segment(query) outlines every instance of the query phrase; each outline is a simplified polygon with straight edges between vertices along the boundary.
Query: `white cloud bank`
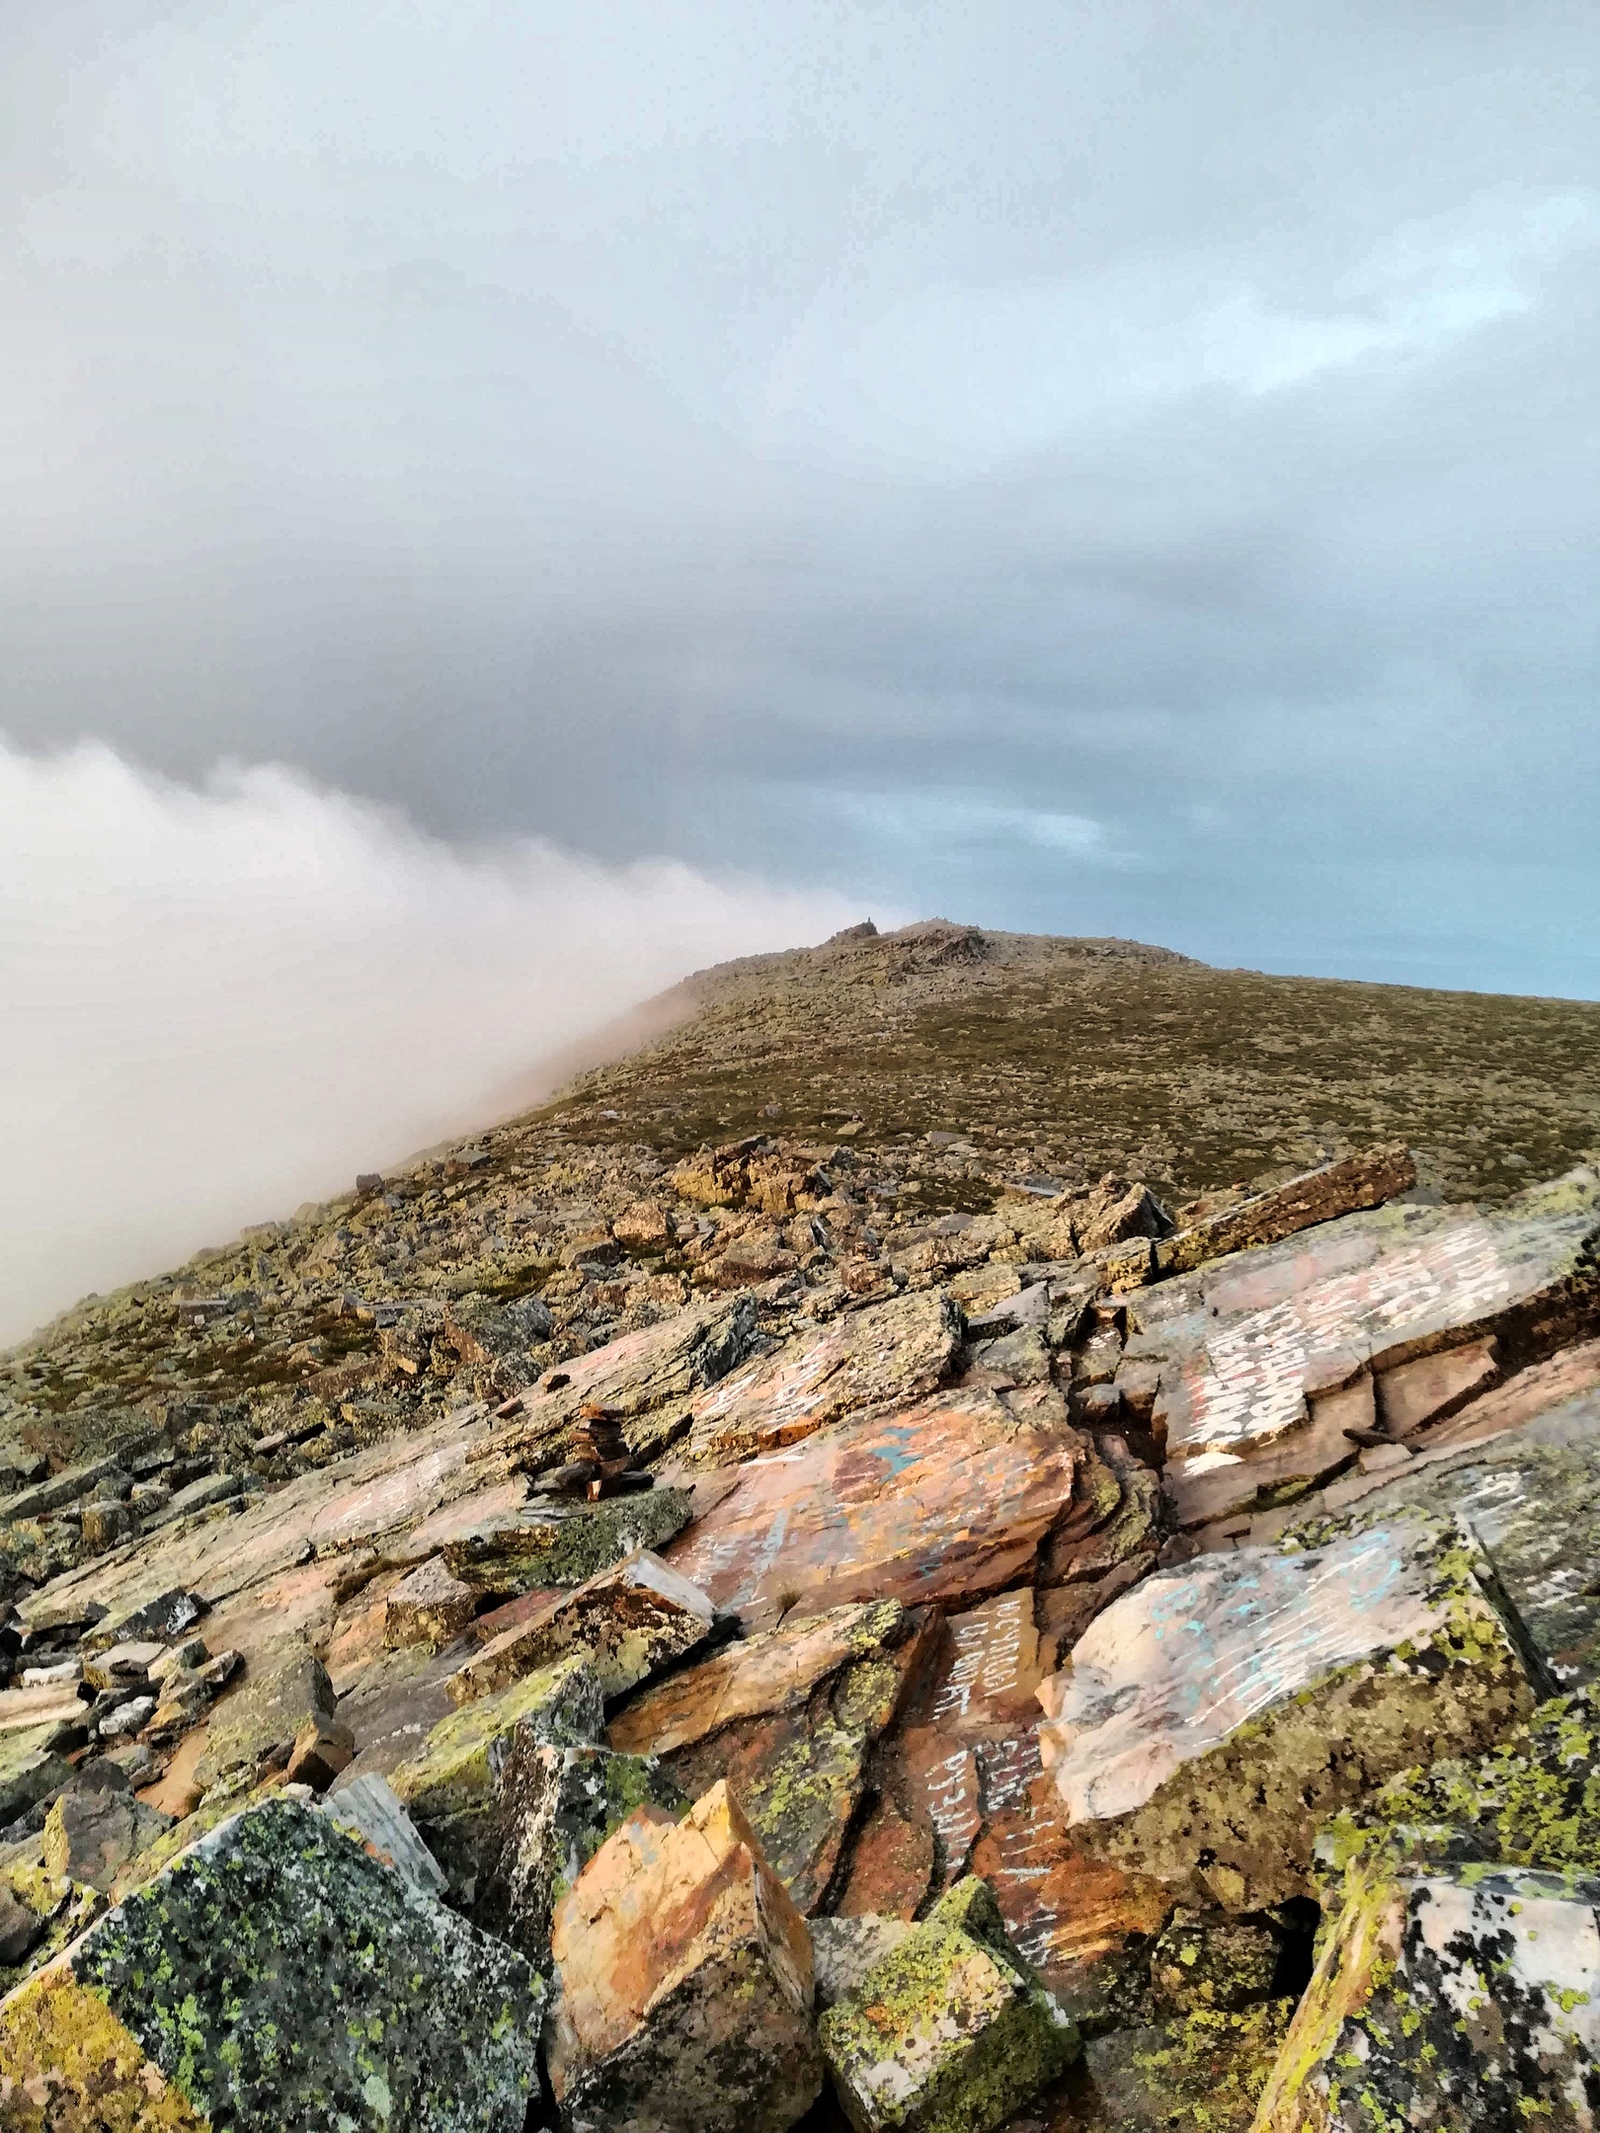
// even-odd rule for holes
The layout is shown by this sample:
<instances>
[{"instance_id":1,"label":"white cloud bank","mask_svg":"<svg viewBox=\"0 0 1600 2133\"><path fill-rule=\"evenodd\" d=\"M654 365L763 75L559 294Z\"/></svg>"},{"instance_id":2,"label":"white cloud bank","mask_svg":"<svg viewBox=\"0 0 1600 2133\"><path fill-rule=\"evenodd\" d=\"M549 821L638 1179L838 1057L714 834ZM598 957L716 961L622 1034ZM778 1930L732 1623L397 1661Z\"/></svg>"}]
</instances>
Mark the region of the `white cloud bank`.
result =
<instances>
[{"instance_id":1,"label":"white cloud bank","mask_svg":"<svg viewBox=\"0 0 1600 2133\"><path fill-rule=\"evenodd\" d=\"M532 1089L539 1065L691 970L733 956L815 940L862 914L833 894L785 891L751 879L715 880L675 862L608 867L540 841L464 851L423 836L404 818L276 767L222 768L199 790L156 778L97 745L40 758L0 742L0 1342L15 1339L90 1288L107 1289L314 1197L489 1117L511 1083Z\"/></svg>"}]
</instances>

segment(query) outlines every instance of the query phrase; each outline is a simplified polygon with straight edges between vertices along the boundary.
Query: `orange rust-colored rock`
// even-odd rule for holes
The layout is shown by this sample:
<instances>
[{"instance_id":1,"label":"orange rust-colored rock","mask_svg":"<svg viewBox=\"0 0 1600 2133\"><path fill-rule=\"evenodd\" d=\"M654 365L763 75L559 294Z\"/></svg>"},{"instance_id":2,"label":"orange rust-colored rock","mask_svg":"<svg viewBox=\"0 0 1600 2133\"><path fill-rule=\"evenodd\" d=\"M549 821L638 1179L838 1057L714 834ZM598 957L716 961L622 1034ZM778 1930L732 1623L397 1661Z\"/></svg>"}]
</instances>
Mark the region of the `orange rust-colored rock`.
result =
<instances>
[{"instance_id":1,"label":"orange rust-colored rock","mask_svg":"<svg viewBox=\"0 0 1600 2133\"><path fill-rule=\"evenodd\" d=\"M813 1977L808 1932L727 1787L719 1783L677 1823L658 1809L640 1809L608 1839L555 1909L551 1940L559 1992L549 2032L548 2063L552 2089L567 2121L607 2129L650 2125L674 2133L780 2133L804 2114L821 2090L822 2064L812 2025Z\"/></svg>"},{"instance_id":2,"label":"orange rust-colored rock","mask_svg":"<svg viewBox=\"0 0 1600 2133\"><path fill-rule=\"evenodd\" d=\"M848 1917L868 1915L912 1919L924 1903L930 1887L935 1861L932 1827L909 1816L894 1798L883 1794L870 1808L856 1835L848 1877L837 1905L837 1915Z\"/></svg>"},{"instance_id":3,"label":"orange rust-colored rock","mask_svg":"<svg viewBox=\"0 0 1600 2133\"><path fill-rule=\"evenodd\" d=\"M810 1611L856 1599L881 1598L962 1608L1031 1577L1040 1543L1070 1499L1078 1454L1073 1438L1025 1428L990 1391L943 1394L880 1418L844 1424L790 1449L748 1463L736 1490L670 1546L667 1558L718 1603L760 1622L787 1607Z\"/></svg>"},{"instance_id":4,"label":"orange rust-colored rock","mask_svg":"<svg viewBox=\"0 0 1600 2133\"><path fill-rule=\"evenodd\" d=\"M800 1707L822 1680L878 1644L886 1624L875 1619L881 1611L864 1602L808 1617L782 1629L742 1640L650 1689L632 1701L608 1727L607 1744L619 1751L664 1755L690 1745L738 1721Z\"/></svg>"}]
</instances>

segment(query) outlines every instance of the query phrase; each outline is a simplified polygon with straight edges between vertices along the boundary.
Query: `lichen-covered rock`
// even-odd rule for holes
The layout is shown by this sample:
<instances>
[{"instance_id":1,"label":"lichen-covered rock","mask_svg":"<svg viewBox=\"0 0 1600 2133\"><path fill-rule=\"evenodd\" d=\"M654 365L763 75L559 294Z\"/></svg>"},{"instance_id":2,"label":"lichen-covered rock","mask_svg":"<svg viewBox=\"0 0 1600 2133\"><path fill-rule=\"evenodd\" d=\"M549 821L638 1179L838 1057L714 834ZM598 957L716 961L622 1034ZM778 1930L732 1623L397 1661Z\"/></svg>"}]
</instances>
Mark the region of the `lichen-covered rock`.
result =
<instances>
[{"instance_id":1,"label":"lichen-covered rock","mask_svg":"<svg viewBox=\"0 0 1600 2133\"><path fill-rule=\"evenodd\" d=\"M660 1550L689 1523L693 1505L685 1490L654 1488L589 1504L543 1497L506 1514L491 1516L445 1541L442 1559L452 1572L477 1592L503 1595L580 1585L640 1550Z\"/></svg>"},{"instance_id":2,"label":"lichen-covered rock","mask_svg":"<svg viewBox=\"0 0 1600 2133\"><path fill-rule=\"evenodd\" d=\"M105 1904L100 1891L50 1870L36 1850L0 1869L0 1993L8 1992L32 1971L49 1962L77 1937Z\"/></svg>"},{"instance_id":3,"label":"lichen-covered rock","mask_svg":"<svg viewBox=\"0 0 1600 2133\"><path fill-rule=\"evenodd\" d=\"M275 1662L249 1678L218 1705L210 1722L206 1750L196 1770L201 1786L286 1766L297 1736L308 1720L332 1722L337 1700L325 1667L303 1646L286 1641Z\"/></svg>"},{"instance_id":4,"label":"lichen-covered rock","mask_svg":"<svg viewBox=\"0 0 1600 2133\"><path fill-rule=\"evenodd\" d=\"M1600 1691L1589 1686L1545 1703L1486 1756L1471 1761L1449 1758L1392 1777L1363 1811L1347 1811L1332 1818L1316 1840L1317 1867L1332 1883L1355 1860L1382 1858L1392 1866L1471 1862L1500 1863L1600 1875Z\"/></svg>"},{"instance_id":5,"label":"lichen-covered rock","mask_svg":"<svg viewBox=\"0 0 1600 2133\"><path fill-rule=\"evenodd\" d=\"M1600 1679L1600 1596L1593 1570L1600 1553L1600 1391L1589 1389L1562 1397L1489 1441L1443 1450L1408 1462L1391 1478L1357 1492L1339 1484L1328 1496L1350 1495L1347 1505L1318 1507L1283 1536L1286 1545L1302 1535L1312 1543L1411 1513L1466 1521L1490 1563L1553 1687Z\"/></svg>"},{"instance_id":6,"label":"lichen-covered rock","mask_svg":"<svg viewBox=\"0 0 1600 2133\"><path fill-rule=\"evenodd\" d=\"M879 1914L865 1913L850 1916L822 1917L810 1921L814 1968L816 2004L820 2013L852 1995L869 1973L904 1941L914 1929L909 1920Z\"/></svg>"},{"instance_id":7,"label":"lichen-covered rock","mask_svg":"<svg viewBox=\"0 0 1600 2133\"><path fill-rule=\"evenodd\" d=\"M1158 1877L1232 1910L1259 1909L1311 1891L1312 1850L1318 1824L1426 1755L1480 1753L1529 1713L1535 1700L1517 1650L1477 1579L1484 1560L1453 1527L1404 1519L1298 1555L1245 1549L1147 1579L1101 1614L1078 1643L1068 1668L1042 1685L1040 1745L1077 1837L1098 1856Z\"/></svg>"},{"instance_id":8,"label":"lichen-covered rock","mask_svg":"<svg viewBox=\"0 0 1600 2133\"><path fill-rule=\"evenodd\" d=\"M725 1785L717 1785L678 1822L648 1807L633 1814L601 1847L556 1909L552 1940L559 1989L547 2038L549 2077L566 2124L581 2133L781 2133L802 2116L821 2091L822 2061L812 2023L812 1959L805 1925L770 1868Z\"/></svg>"},{"instance_id":9,"label":"lichen-covered rock","mask_svg":"<svg viewBox=\"0 0 1600 2133\"><path fill-rule=\"evenodd\" d=\"M1156 2004L1180 2013L1206 2008L1235 2011L1270 1998L1283 1949L1282 1937L1260 1918L1221 1916L1179 1910L1150 1950L1150 1986Z\"/></svg>"},{"instance_id":10,"label":"lichen-covered rock","mask_svg":"<svg viewBox=\"0 0 1600 2133\"><path fill-rule=\"evenodd\" d=\"M592 1746L553 1746L519 1730L513 1736L498 1780L495 1804L497 1849L480 1885L473 1913L480 1923L517 1948L540 1971L548 1970L553 1910L603 1843L636 1811L647 1804L677 1818L692 1805L686 1792L656 1758L622 1754Z\"/></svg>"},{"instance_id":11,"label":"lichen-covered rock","mask_svg":"<svg viewBox=\"0 0 1600 2133\"><path fill-rule=\"evenodd\" d=\"M958 1884L859 1981L854 1992L824 2014L818 2028L837 2093L858 2133L882 2133L891 2128L917 2133L990 2133L1062 2072L1078 2051L1078 2031L1013 1950L988 1885L974 1877Z\"/></svg>"},{"instance_id":12,"label":"lichen-covered rock","mask_svg":"<svg viewBox=\"0 0 1600 2133\"><path fill-rule=\"evenodd\" d=\"M468 1901L500 1850L498 1782L516 1739L556 1745L588 1744L598 1739L603 1716L603 1690L585 1652L576 1651L516 1682L510 1689L461 1707L434 1727L415 1756L400 1764L389 1776L393 1793L424 1830L459 1894Z\"/></svg>"},{"instance_id":13,"label":"lichen-covered rock","mask_svg":"<svg viewBox=\"0 0 1600 2133\"><path fill-rule=\"evenodd\" d=\"M709 1598L683 1575L646 1550L571 1591L558 1594L519 1623L492 1639L449 1678L449 1694L459 1704L501 1690L523 1675L578 1647L586 1652L606 1696L617 1696L644 1680L659 1667L692 1651L710 1633L716 1613Z\"/></svg>"},{"instance_id":14,"label":"lichen-covered rock","mask_svg":"<svg viewBox=\"0 0 1600 2133\"><path fill-rule=\"evenodd\" d=\"M1531 2124L1572 2133L1595 2126L1600 2109L1600 1880L1519 1866L1444 1865L1416 1874L1392 1874L1375 1862L1347 1876L1344 1902L1287 2037L1255 2122L1260 2133L1367 2133L1397 2125L1428 2133L1489 2133Z\"/></svg>"},{"instance_id":15,"label":"lichen-covered rock","mask_svg":"<svg viewBox=\"0 0 1600 2133\"><path fill-rule=\"evenodd\" d=\"M863 1797L869 1755L895 1716L937 1633L937 1621L890 1600L829 1613L728 1647L711 1660L660 1685L622 1713L610 1732L614 1744L653 1748L692 1797L724 1777L731 1783L769 1861L802 1912L812 1913L828 1895Z\"/></svg>"},{"instance_id":16,"label":"lichen-covered rock","mask_svg":"<svg viewBox=\"0 0 1600 2133\"><path fill-rule=\"evenodd\" d=\"M575 1360L525 1397L522 1412L497 1433L492 1444L520 1470L536 1474L561 1463L567 1438L585 1404L599 1403L619 1411L635 1453L645 1457L665 1448L688 1427L692 1396L721 1379L749 1355L757 1334L754 1301L742 1294L680 1312L666 1321L625 1335Z\"/></svg>"},{"instance_id":17,"label":"lichen-covered rock","mask_svg":"<svg viewBox=\"0 0 1600 2133\"><path fill-rule=\"evenodd\" d=\"M56 1745L63 1729L59 1722L53 1721L12 1732L0 1732L0 1826L7 1825L58 1790L70 1775L70 1767Z\"/></svg>"},{"instance_id":18,"label":"lichen-covered rock","mask_svg":"<svg viewBox=\"0 0 1600 2133\"><path fill-rule=\"evenodd\" d=\"M0 2003L0 2065L24 2099L47 2097L43 2125L68 2125L84 2101L58 2107L52 2083L87 2100L101 2088L133 2110L170 2102L169 2114L81 2123L193 2126L342 2133L404 2125L434 2133L520 2133L533 2083L540 1988L522 1960L428 1898L298 1802L280 1799L228 1820L89 1929L63 1956Z\"/></svg>"}]
</instances>

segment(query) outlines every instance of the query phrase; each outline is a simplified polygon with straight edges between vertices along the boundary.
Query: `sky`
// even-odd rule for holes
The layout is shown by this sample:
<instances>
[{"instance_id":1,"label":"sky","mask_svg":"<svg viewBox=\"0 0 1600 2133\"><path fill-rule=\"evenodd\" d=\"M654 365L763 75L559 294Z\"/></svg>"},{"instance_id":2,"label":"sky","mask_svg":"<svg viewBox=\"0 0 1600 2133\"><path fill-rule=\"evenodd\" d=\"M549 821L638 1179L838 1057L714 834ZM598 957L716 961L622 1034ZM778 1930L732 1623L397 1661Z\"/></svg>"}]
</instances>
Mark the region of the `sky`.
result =
<instances>
[{"instance_id":1,"label":"sky","mask_svg":"<svg viewBox=\"0 0 1600 2133\"><path fill-rule=\"evenodd\" d=\"M567 915L588 883L658 914L643 985L846 911L1152 939L1221 964L1600 998L1600 608L1600 21L1590 0L1281 0L1277 3L623 0L581 9L528 0L16 0L0 14L0 733L13 813L50 787L48 876L87 866L101 899L42 931L15 850L0 853L0 953L51 961L21 988L65 1034L93 1013L106 938L160 977L165 947L136 923L151 810L181 843L197 929L241 792L278 793L313 851L366 823L400 913L440 868L560 870ZM255 889L285 1015L302 1011L294 895L282 869ZM547 973L525 979L563 1031L615 1005ZM114 834L72 795L95 782L124 806ZM459 1077L433 1086L445 1111L478 1087ZM133 869L107 878L91 837ZM356 939L359 895L331 929Z\"/></svg>"}]
</instances>

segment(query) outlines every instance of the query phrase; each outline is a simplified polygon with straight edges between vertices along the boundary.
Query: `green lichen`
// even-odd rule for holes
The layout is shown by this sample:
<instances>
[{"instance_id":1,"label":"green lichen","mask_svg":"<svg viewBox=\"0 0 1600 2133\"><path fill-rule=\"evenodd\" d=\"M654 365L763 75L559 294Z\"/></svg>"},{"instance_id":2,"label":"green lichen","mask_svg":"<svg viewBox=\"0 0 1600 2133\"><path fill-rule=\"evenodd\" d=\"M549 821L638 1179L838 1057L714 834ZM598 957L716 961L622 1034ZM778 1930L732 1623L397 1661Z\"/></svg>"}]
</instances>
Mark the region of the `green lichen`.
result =
<instances>
[{"instance_id":1,"label":"green lichen","mask_svg":"<svg viewBox=\"0 0 1600 2133\"><path fill-rule=\"evenodd\" d=\"M831 2071L852 2121L869 2133L990 2133L1057 2076L1078 2053L1078 2032L1011 1947L991 1890L975 1876L959 1884L866 1975L854 1993L823 2015L819 2031Z\"/></svg>"},{"instance_id":2,"label":"green lichen","mask_svg":"<svg viewBox=\"0 0 1600 2133\"><path fill-rule=\"evenodd\" d=\"M1146 2087L1151 2129L1194 2127L1201 2133L1242 2133L1251 2123L1289 2027L1294 2001L1280 1997L1233 2010L1201 2005L1163 2027L1158 2040L1133 2053L1132 2060Z\"/></svg>"},{"instance_id":3,"label":"green lichen","mask_svg":"<svg viewBox=\"0 0 1600 2133\"><path fill-rule=\"evenodd\" d=\"M433 1727L418 1753L393 1771L390 1782L397 1796L423 1821L441 1819L483 1807L491 1797L513 1733L524 1725L536 1739L575 1744L597 1738L603 1712L602 1697L585 1652L576 1651L520 1680L501 1693L466 1705Z\"/></svg>"},{"instance_id":4,"label":"green lichen","mask_svg":"<svg viewBox=\"0 0 1600 2133\"><path fill-rule=\"evenodd\" d=\"M563 1505L554 1510L530 1507L522 1524L500 1525L492 1532L448 1544L443 1555L454 1574L482 1590L508 1595L537 1589L575 1587L643 1548L660 1550L690 1522L693 1499L683 1490L659 1488L590 1505Z\"/></svg>"},{"instance_id":5,"label":"green lichen","mask_svg":"<svg viewBox=\"0 0 1600 2133\"><path fill-rule=\"evenodd\" d=\"M195 2116L247 2132L293 2126L307 2133L358 2133L402 2123L424 2133L520 2133L532 2080L538 1991L522 1962L416 1891L310 1809L278 1799L224 1823L90 1929L68 1958L76 1992L60 2004L63 2021L96 1996L163 2079ZM41 2001L40 2050L60 2050L50 2001Z\"/></svg>"},{"instance_id":6,"label":"green lichen","mask_svg":"<svg viewBox=\"0 0 1600 2133\"><path fill-rule=\"evenodd\" d=\"M1404 1862L1509 1865L1600 1875L1600 1691L1585 1687L1542 1704L1498 1746L1477 1760L1447 1759L1399 1773L1384 1786L1364 1811L1340 1814L1320 1833L1316 1853L1318 1865L1331 1887L1359 1860L1382 1860L1392 1868Z\"/></svg>"}]
</instances>

